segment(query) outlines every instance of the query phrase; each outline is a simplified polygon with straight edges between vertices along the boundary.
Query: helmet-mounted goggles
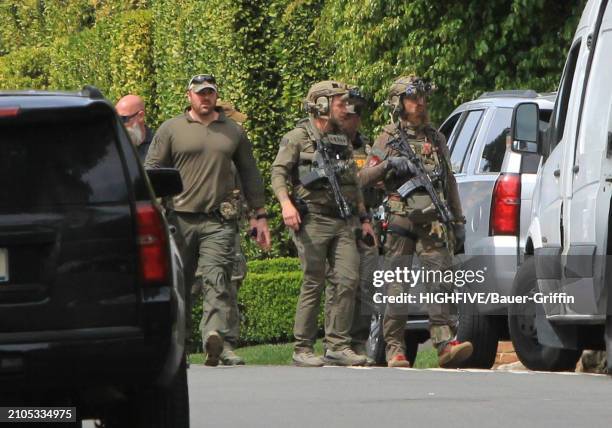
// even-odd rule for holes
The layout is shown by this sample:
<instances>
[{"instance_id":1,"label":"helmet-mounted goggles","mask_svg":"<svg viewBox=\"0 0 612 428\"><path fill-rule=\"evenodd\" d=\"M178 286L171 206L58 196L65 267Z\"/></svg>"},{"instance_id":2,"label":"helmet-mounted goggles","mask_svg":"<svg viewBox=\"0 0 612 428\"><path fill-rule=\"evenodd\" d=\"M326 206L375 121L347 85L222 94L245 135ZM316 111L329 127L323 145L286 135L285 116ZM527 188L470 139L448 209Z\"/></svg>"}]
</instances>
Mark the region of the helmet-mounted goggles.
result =
<instances>
[{"instance_id":1,"label":"helmet-mounted goggles","mask_svg":"<svg viewBox=\"0 0 612 428\"><path fill-rule=\"evenodd\" d=\"M430 95L436 88L430 81L418 78L406 85L405 95L409 97L426 96Z\"/></svg>"},{"instance_id":2,"label":"helmet-mounted goggles","mask_svg":"<svg viewBox=\"0 0 612 428\"><path fill-rule=\"evenodd\" d=\"M350 114L354 114L361 115L362 111L366 104L366 99L362 94L359 88L355 86L356 87L350 87L347 93L344 97L347 104L347 112Z\"/></svg>"}]
</instances>

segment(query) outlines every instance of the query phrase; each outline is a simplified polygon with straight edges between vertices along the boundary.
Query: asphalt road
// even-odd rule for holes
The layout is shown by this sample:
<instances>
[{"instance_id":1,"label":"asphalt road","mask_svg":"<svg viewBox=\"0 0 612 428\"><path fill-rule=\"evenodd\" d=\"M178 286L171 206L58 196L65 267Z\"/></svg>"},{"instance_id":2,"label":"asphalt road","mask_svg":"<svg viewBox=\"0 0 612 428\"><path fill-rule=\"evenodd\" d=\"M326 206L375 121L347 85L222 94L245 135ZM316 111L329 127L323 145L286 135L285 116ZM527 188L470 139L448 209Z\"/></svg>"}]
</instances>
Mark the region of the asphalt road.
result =
<instances>
[{"instance_id":1,"label":"asphalt road","mask_svg":"<svg viewBox=\"0 0 612 428\"><path fill-rule=\"evenodd\" d=\"M379 368L347 368L327 367L316 369L289 367L270 367L258 366L209 368L202 366L190 366L189 375L191 414L191 426L195 428L212 427L332 427L336 428L375 427L503 427L521 428L532 427L610 427L612 423L612 378L602 375L517 372L393 369ZM89 421L85 427L94 427Z\"/></svg>"}]
</instances>

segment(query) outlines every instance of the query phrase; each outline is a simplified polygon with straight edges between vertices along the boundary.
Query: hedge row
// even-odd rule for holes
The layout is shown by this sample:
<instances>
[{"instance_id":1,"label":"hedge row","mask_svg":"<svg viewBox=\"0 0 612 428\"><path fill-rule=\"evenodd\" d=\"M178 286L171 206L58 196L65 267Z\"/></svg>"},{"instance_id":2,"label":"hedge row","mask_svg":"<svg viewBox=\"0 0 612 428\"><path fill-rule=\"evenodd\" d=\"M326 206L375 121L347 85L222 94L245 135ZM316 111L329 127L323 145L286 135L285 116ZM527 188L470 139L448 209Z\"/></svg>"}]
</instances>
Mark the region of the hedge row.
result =
<instances>
[{"instance_id":1,"label":"hedge row","mask_svg":"<svg viewBox=\"0 0 612 428\"><path fill-rule=\"evenodd\" d=\"M292 258L281 258L248 262L248 274L240 289L238 299L241 312L241 344L250 344L284 342L291 341L293 337L293 326L296 306L303 275L300 269L299 260ZM194 321L192 337L197 349L201 349L201 339L199 329L199 325L202 315L201 297L194 307L192 316ZM322 312L318 322L322 333Z\"/></svg>"},{"instance_id":2,"label":"hedge row","mask_svg":"<svg viewBox=\"0 0 612 428\"><path fill-rule=\"evenodd\" d=\"M149 108L148 119L153 128L185 108L185 83L191 75L202 72L214 73L219 79L221 98L231 101L249 117L245 127L254 144L261 171L269 184L269 168L282 134L301 116L300 105L309 85L320 79L332 77L360 85L371 98L371 110L364 120L365 130L374 135L388 119L382 106L389 83L398 75L414 72L435 80L439 89L430 102L432 119L438 124L456 105L489 90L521 88L549 91L556 89L569 44L586 0L452 0L448 1L338 0L3 0L0 6L0 88L78 89L87 83L97 85L112 102L128 92L142 93ZM296 254L279 215L270 223L275 241L270 257ZM250 258L263 257L249 241L245 245ZM268 211L279 214L279 206L270 202ZM268 199L273 202L272 192L268 189Z\"/></svg>"}]
</instances>

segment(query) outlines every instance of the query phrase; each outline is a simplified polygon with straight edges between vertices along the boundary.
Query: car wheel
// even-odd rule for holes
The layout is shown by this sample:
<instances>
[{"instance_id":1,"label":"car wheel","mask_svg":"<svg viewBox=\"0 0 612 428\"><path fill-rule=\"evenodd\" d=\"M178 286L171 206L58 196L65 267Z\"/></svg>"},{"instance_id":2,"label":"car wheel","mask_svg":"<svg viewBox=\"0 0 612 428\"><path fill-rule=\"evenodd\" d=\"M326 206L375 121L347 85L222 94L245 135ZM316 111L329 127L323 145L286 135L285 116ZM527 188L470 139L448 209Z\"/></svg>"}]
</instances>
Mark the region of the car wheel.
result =
<instances>
[{"instance_id":1,"label":"car wheel","mask_svg":"<svg viewBox=\"0 0 612 428\"><path fill-rule=\"evenodd\" d=\"M415 332L409 331L405 331L404 335L405 343L405 349L406 347L405 353L406 359L410 362L410 366L414 367L416 360L418 351L418 347L420 342L419 337Z\"/></svg>"},{"instance_id":2,"label":"car wheel","mask_svg":"<svg viewBox=\"0 0 612 428\"><path fill-rule=\"evenodd\" d=\"M384 340L382 326L383 314L374 314L371 321L370 332L366 346L367 348L368 356L374 360L377 366L387 366L386 357L386 344Z\"/></svg>"},{"instance_id":3,"label":"car wheel","mask_svg":"<svg viewBox=\"0 0 612 428\"><path fill-rule=\"evenodd\" d=\"M459 307L459 318L457 336L458 340L471 342L474 350L471 356L459 365L462 368L476 368L489 369L493 366L496 357L499 337L499 323L503 318L499 316L478 314L477 305L472 305L466 304Z\"/></svg>"},{"instance_id":4,"label":"car wheel","mask_svg":"<svg viewBox=\"0 0 612 428\"><path fill-rule=\"evenodd\" d=\"M189 428L189 398L187 380L186 358L184 358L172 382L167 387L156 387L141 391L134 391L128 402L112 409L104 420L103 427L109 428Z\"/></svg>"},{"instance_id":5,"label":"car wheel","mask_svg":"<svg viewBox=\"0 0 612 428\"><path fill-rule=\"evenodd\" d=\"M550 371L573 371L582 351L550 347L540 344L537 338L536 315L536 303L532 301L524 304L512 304L509 308L509 328L511 339L518 357L523 364L531 370ZM513 282L512 295L519 296L526 296L533 295L537 288L535 259L530 256L520 267Z\"/></svg>"}]
</instances>

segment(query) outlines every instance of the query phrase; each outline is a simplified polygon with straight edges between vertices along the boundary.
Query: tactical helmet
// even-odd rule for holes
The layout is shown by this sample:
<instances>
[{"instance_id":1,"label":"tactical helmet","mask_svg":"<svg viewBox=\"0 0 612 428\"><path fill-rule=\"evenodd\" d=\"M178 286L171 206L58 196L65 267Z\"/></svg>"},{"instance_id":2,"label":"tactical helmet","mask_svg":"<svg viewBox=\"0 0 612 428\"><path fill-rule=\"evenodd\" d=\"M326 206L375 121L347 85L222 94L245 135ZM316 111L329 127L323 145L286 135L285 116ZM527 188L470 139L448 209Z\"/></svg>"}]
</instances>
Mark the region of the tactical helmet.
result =
<instances>
[{"instance_id":1,"label":"tactical helmet","mask_svg":"<svg viewBox=\"0 0 612 428\"><path fill-rule=\"evenodd\" d=\"M427 96L437 88L432 83L422 78L415 75L410 75L401 77L395 80L389 89L389 93L387 103L393 110L401 113L403 109L402 96L408 96L422 95Z\"/></svg>"},{"instance_id":2,"label":"tactical helmet","mask_svg":"<svg viewBox=\"0 0 612 428\"><path fill-rule=\"evenodd\" d=\"M329 114L330 110L331 98L337 95L347 95L349 92L349 86L340 82L332 80L326 80L314 84L310 88L304 101L304 108L307 113L317 116L325 115Z\"/></svg>"}]
</instances>

